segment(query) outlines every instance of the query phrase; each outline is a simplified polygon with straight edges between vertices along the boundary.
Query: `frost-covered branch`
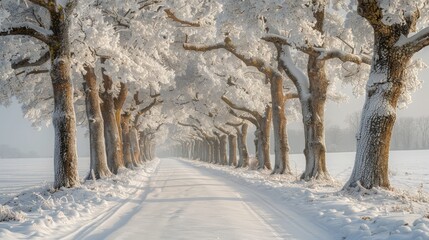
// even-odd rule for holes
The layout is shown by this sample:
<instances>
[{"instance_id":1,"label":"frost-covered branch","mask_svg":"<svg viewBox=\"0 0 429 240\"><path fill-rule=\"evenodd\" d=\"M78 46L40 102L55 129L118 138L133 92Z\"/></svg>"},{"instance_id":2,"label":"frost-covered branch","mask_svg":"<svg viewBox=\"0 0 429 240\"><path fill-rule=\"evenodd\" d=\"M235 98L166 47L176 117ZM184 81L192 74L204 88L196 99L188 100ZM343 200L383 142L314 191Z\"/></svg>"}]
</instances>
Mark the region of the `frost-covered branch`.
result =
<instances>
[{"instance_id":1,"label":"frost-covered branch","mask_svg":"<svg viewBox=\"0 0 429 240\"><path fill-rule=\"evenodd\" d=\"M40 66L49 61L50 57L50 53L51 52L47 51L37 60L33 62L31 62L31 59L27 58L14 63L12 63L12 68L15 69L23 68L28 67L33 67Z\"/></svg>"},{"instance_id":2,"label":"frost-covered branch","mask_svg":"<svg viewBox=\"0 0 429 240\"><path fill-rule=\"evenodd\" d=\"M252 115L255 119L259 119L263 117L256 111L253 111L245 107L238 106L238 105L234 103L226 97L224 96L222 96L221 99L230 107L236 110L243 111Z\"/></svg>"},{"instance_id":3,"label":"frost-covered branch","mask_svg":"<svg viewBox=\"0 0 429 240\"><path fill-rule=\"evenodd\" d=\"M49 7L49 3L45 0L27 0L30 2L41 7L46 8L48 9Z\"/></svg>"},{"instance_id":4,"label":"frost-covered branch","mask_svg":"<svg viewBox=\"0 0 429 240\"><path fill-rule=\"evenodd\" d=\"M52 41L50 37L52 35L52 31L48 30L27 22L28 23L13 24L8 27L3 26L1 31L0 32L0 36L10 36L14 35L29 36L37 39L49 45L53 42Z\"/></svg>"},{"instance_id":5,"label":"frost-covered branch","mask_svg":"<svg viewBox=\"0 0 429 240\"><path fill-rule=\"evenodd\" d=\"M276 44L291 46L309 55L318 54L318 50L317 52L316 49L310 46L298 46L290 44L288 40L286 38L279 35L273 34L267 34L266 36L262 37L262 40Z\"/></svg>"},{"instance_id":6,"label":"frost-covered branch","mask_svg":"<svg viewBox=\"0 0 429 240\"><path fill-rule=\"evenodd\" d=\"M362 64L362 63L370 65L372 61L370 57L365 55L360 55L349 53L339 50L327 50L321 49L318 51L322 54L319 57L320 60L324 60L337 59L341 60L343 62L351 62L357 64Z\"/></svg>"},{"instance_id":7,"label":"frost-covered branch","mask_svg":"<svg viewBox=\"0 0 429 240\"><path fill-rule=\"evenodd\" d=\"M230 109L229 113L233 116L240 119L249 121L250 122L256 126L257 127L259 127L259 123L258 122L255 118L237 114L233 109Z\"/></svg>"},{"instance_id":8,"label":"frost-covered branch","mask_svg":"<svg viewBox=\"0 0 429 240\"><path fill-rule=\"evenodd\" d=\"M262 39L268 42L271 42L275 44L279 44L284 45L291 46L304 53L311 55L318 55L320 60L327 60L336 58L344 62L352 62L358 64L364 63L367 64L371 64L371 58L365 55L359 55L345 52L337 49L331 50L327 50L323 48L319 48L308 46L304 47L300 46L293 46L289 43L287 39L278 35L270 34L263 37Z\"/></svg>"},{"instance_id":9,"label":"frost-covered branch","mask_svg":"<svg viewBox=\"0 0 429 240\"><path fill-rule=\"evenodd\" d=\"M164 11L167 15L167 17L178 23L192 27L199 27L202 25L198 22L193 22L181 19L176 16L171 10L172 9L165 9Z\"/></svg>"},{"instance_id":10,"label":"frost-covered branch","mask_svg":"<svg viewBox=\"0 0 429 240\"><path fill-rule=\"evenodd\" d=\"M236 46L232 42L231 38L226 37L223 43L219 43L211 45L192 44L186 43L183 44L184 49L188 50L199 51L204 52L223 48L231 53L239 59L248 66L254 67L258 69L261 73L265 74L269 78L273 77L274 75L281 76L281 73L276 69L272 67L260 58L246 56L242 53L238 52Z\"/></svg>"},{"instance_id":11,"label":"frost-covered branch","mask_svg":"<svg viewBox=\"0 0 429 240\"><path fill-rule=\"evenodd\" d=\"M413 52L417 52L421 50L423 48L429 45L429 27L426 27L414 35L408 38L404 36L402 36L398 42L394 45L401 47L404 47L405 49L409 49Z\"/></svg>"},{"instance_id":12,"label":"frost-covered branch","mask_svg":"<svg viewBox=\"0 0 429 240\"><path fill-rule=\"evenodd\" d=\"M285 71L287 75L292 81L297 89L298 93L301 95L305 95L309 96L310 95L309 90L309 80L307 76L302 72L302 70L297 67L296 66L293 61L291 55L290 50L288 45L282 45L276 44L276 46L278 53L278 58L279 66Z\"/></svg>"}]
</instances>

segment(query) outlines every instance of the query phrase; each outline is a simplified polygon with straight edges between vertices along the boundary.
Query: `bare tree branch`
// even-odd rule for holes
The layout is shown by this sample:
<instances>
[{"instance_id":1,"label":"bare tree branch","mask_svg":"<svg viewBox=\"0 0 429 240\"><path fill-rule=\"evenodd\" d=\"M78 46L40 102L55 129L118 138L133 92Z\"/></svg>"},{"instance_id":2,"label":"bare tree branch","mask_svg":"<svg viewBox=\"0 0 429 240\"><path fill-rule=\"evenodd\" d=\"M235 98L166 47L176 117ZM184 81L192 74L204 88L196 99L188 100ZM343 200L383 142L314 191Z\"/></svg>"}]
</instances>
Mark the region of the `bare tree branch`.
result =
<instances>
[{"instance_id":1,"label":"bare tree branch","mask_svg":"<svg viewBox=\"0 0 429 240\"><path fill-rule=\"evenodd\" d=\"M198 22L191 22L186 20L180 19L170 10L172 9L166 9L164 10L167 15L167 17L178 23L192 27L199 27L202 25Z\"/></svg>"}]
</instances>

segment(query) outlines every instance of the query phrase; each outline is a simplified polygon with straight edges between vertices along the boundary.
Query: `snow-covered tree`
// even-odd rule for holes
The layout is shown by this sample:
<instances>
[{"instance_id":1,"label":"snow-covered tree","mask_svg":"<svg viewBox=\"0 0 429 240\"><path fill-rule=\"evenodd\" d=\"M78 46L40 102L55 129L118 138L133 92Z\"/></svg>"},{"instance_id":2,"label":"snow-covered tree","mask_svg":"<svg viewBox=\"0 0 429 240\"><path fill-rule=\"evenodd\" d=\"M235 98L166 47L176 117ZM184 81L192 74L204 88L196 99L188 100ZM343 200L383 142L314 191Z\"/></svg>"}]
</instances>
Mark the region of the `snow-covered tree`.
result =
<instances>
[{"instance_id":1,"label":"snow-covered tree","mask_svg":"<svg viewBox=\"0 0 429 240\"><path fill-rule=\"evenodd\" d=\"M357 135L357 150L354 168L351 176L344 188L352 188L357 187L370 188L376 187L391 188L388 176L388 160L392 130L396 117L396 110L401 100L407 100L410 92L417 84L417 69L422 66L411 64L413 55L429 44L429 29L427 25L429 17L426 13L429 9L427 1L383 0L360 0L351 2L350 9L365 19L361 24L369 24L373 30L369 42L373 42L373 54L370 75L366 87L366 97L361 117L359 131Z\"/></svg>"},{"instance_id":2,"label":"snow-covered tree","mask_svg":"<svg viewBox=\"0 0 429 240\"><path fill-rule=\"evenodd\" d=\"M55 146L54 157L55 179L54 188L67 187L73 187L79 185L79 181L77 169L76 135L76 123L73 102L73 86L71 78L71 57L69 35L71 21L73 12L78 2L77 0L70 0L58 2L53 0L45 1L38 0L20 1L5 0L0 3L1 14L0 21L0 36L8 36L8 40L13 42L17 52L19 47L27 43L36 45L41 51L35 56L30 56L18 61L11 61L5 64L10 70L14 64L21 63L22 66L36 65L41 65L50 59L50 73L54 103L54 110L52 116L55 133Z\"/></svg>"}]
</instances>

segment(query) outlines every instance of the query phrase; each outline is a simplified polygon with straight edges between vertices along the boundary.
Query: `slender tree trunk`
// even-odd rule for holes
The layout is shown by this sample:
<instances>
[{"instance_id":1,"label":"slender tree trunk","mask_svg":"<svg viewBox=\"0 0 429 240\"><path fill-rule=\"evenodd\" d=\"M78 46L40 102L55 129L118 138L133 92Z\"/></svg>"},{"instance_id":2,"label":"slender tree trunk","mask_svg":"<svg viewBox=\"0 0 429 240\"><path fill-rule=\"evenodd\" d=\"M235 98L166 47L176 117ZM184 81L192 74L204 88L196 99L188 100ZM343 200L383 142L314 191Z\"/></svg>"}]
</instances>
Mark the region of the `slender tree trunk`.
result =
<instances>
[{"instance_id":1,"label":"slender tree trunk","mask_svg":"<svg viewBox=\"0 0 429 240\"><path fill-rule=\"evenodd\" d=\"M320 179L329 179L330 177L326 165L326 150L325 143L324 116L325 104L327 96L327 91L329 83L326 76L325 69L325 62L318 59L317 56L309 56L308 67L308 74L310 85L311 98L300 99L301 101L305 139L305 147L304 152L306 159L306 167L304 172L301 176L301 178L307 181L313 178Z\"/></svg>"},{"instance_id":2,"label":"slender tree trunk","mask_svg":"<svg viewBox=\"0 0 429 240\"><path fill-rule=\"evenodd\" d=\"M218 137L213 137L213 138L212 142L213 140L214 156L214 163L216 164L220 164L220 155L221 157L220 148L220 142Z\"/></svg>"},{"instance_id":3,"label":"slender tree trunk","mask_svg":"<svg viewBox=\"0 0 429 240\"><path fill-rule=\"evenodd\" d=\"M126 84L121 82L120 85L120 91L118 95L114 100L114 108L115 120L117 124L118 132L120 137L120 141L119 141L121 149L123 150L125 148L122 146L123 142L122 137L123 135L122 124L121 116L124 103L125 103L128 92L128 88ZM125 156L124 152L122 156ZM125 158L124 162L126 166Z\"/></svg>"},{"instance_id":4,"label":"slender tree trunk","mask_svg":"<svg viewBox=\"0 0 429 240\"><path fill-rule=\"evenodd\" d=\"M289 148L287 136L286 127L287 122L285 114L285 105L283 91L283 79L280 77L275 77L271 79L271 90L273 118L274 138L275 145L274 149L275 153L275 165L272 173L275 174L291 173L289 162Z\"/></svg>"},{"instance_id":5,"label":"slender tree trunk","mask_svg":"<svg viewBox=\"0 0 429 240\"><path fill-rule=\"evenodd\" d=\"M226 165L227 163L227 137L226 135L222 135L219 137L220 143L220 164L222 165Z\"/></svg>"},{"instance_id":6,"label":"slender tree trunk","mask_svg":"<svg viewBox=\"0 0 429 240\"><path fill-rule=\"evenodd\" d=\"M139 137L138 132L135 126L133 126L132 125L130 134L131 140L131 146L134 162L138 165L142 164L143 163L141 160L140 154L140 150Z\"/></svg>"},{"instance_id":7,"label":"slender tree trunk","mask_svg":"<svg viewBox=\"0 0 429 240\"><path fill-rule=\"evenodd\" d=\"M236 136L231 134L232 135L228 135L229 149L229 160L228 164L231 166L237 166L237 138Z\"/></svg>"},{"instance_id":8,"label":"slender tree trunk","mask_svg":"<svg viewBox=\"0 0 429 240\"><path fill-rule=\"evenodd\" d=\"M239 161L237 165L237 167L248 167L249 165L249 157L247 147L247 137L248 123L247 125L246 123L241 126L241 130L237 128L237 139L239 155Z\"/></svg>"},{"instance_id":9,"label":"slender tree trunk","mask_svg":"<svg viewBox=\"0 0 429 240\"><path fill-rule=\"evenodd\" d=\"M271 106L267 106L265 110L264 117L263 115L261 126L261 139L264 163L265 168L269 170L272 170L271 166L270 155L270 135L271 127L272 115L272 111Z\"/></svg>"},{"instance_id":10,"label":"slender tree trunk","mask_svg":"<svg viewBox=\"0 0 429 240\"><path fill-rule=\"evenodd\" d=\"M76 132L76 124L75 113L73 103L73 86L70 74L71 65L70 54L70 45L69 38L70 18L69 13L62 11L55 12L51 10L51 29L56 42L50 45L51 61L51 69L50 73L53 89L54 102L53 123L55 133L54 162L55 177L54 188L67 187L74 187L80 185L77 167Z\"/></svg>"},{"instance_id":11,"label":"slender tree trunk","mask_svg":"<svg viewBox=\"0 0 429 240\"><path fill-rule=\"evenodd\" d=\"M103 120L100 107L100 103L98 93L98 84L97 84L95 72L93 67L86 66L85 69L86 73L84 75L85 83L83 83L85 92L86 112L89 126L90 142L90 172L86 179L91 179L94 175L96 179L98 179L112 175L108 168L107 163L105 144L104 137L104 127Z\"/></svg>"},{"instance_id":12,"label":"slender tree trunk","mask_svg":"<svg viewBox=\"0 0 429 240\"><path fill-rule=\"evenodd\" d=\"M255 136L254 140L255 148L255 155L258 162L257 170L258 169L263 169L264 167L264 162L262 146L262 139L261 135L262 133L258 126L257 126L254 134Z\"/></svg>"},{"instance_id":13,"label":"slender tree trunk","mask_svg":"<svg viewBox=\"0 0 429 240\"><path fill-rule=\"evenodd\" d=\"M140 156L140 160L142 163L147 161L147 158L146 160L144 151L145 147L145 137L144 132L139 132L139 140Z\"/></svg>"},{"instance_id":14,"label":"slender tree trunk","mask_svg":"<svg viewBox=\"0 0 429 240\"><path fill-rule=\"evenodd\" d=\"M104 122L104 133L106 148L107 161L109 169L112 173L117 174L119 169L125 166L123 161L122 154L122 146L120 134L123 134L120 132L118 132L118 128L115 116L114 101L112 90L113 81L105 72L105 68L102 68L102 72L104 91L99 94L102 101L101 107L101 111ZM106 59L101 58L102 63L104 63Z\"/></svg>"},{"instance_id":15,"label":"slender tree trunk","mask_svg":"<svg viewBox=\"0 0 429 240\"><path fill-rule=\"evenodd\" d=\"M126 167L132 169L134 168L134 164L132 160L131 146L130 133L130 119L131 115L127 113L126 113L122 115L121 120L122 137L123 155L124 162Z\"/></svg>"}]
</instances>

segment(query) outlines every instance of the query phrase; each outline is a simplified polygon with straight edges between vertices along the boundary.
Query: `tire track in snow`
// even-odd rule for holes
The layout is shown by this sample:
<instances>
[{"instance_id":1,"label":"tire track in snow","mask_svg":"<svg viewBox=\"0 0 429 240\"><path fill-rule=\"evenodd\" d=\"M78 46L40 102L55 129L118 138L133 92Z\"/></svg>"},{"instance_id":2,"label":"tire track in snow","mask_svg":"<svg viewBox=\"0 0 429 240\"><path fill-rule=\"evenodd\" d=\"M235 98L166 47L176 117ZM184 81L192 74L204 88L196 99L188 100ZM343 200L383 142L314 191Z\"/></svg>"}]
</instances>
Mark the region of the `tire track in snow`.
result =
<instances>
[{"instance_id":1,"label":"tire track in snow","mask_svg":"<svg viewBox=\"0 0 429 240\"><path fill-rule=\"evenodd\" d=\"M136 213L140 209L138 209L141 204L152 191L154 190L151 186L152 179L157 175L159 166L159 162L152 174L148 177L148 181L143 181L137 186L135 191L130 194L128 198L120 203L109 209L105 211L84 225L80 227L72 233L63 236L58 239L102 239L100 235L96 237L91 235L97 230L116 214L129 207L130 202L135 201L139 203L137 207L133 207L126 212L132 213ZM117 223L125 224L127 223L123 220ZM133 215L128 214L129 220ZM148 187L144 189L143 188L146 183ZM104 233L107 235L109 233Z\"/></svg>"},{"instance_id":2,"label":"tire track in snow","mask_svg":"<svg viewBox=\"0 0 429 240\"><path fill-rule=\"evenodd\" d=\"M288 206L286 202L277 196L273 196L273 191L268 190L265 186L261 189L255 190L256 185L253 185L243 179L238 178L224 171L196 166L186 161L180 160L186 164L195 168L203 172L207 172L214 177L221 177L230 182L234 188L241 190L240 192L248 194L250 198L257 200L256 202L248 202L247 204L251 205L251 209L272 228L284 239L331 239L336 238L326 228L316 223L309 222L308 219L298 214L295 210L291 209L293 206Z\"/></svg>"}]
</instances>

